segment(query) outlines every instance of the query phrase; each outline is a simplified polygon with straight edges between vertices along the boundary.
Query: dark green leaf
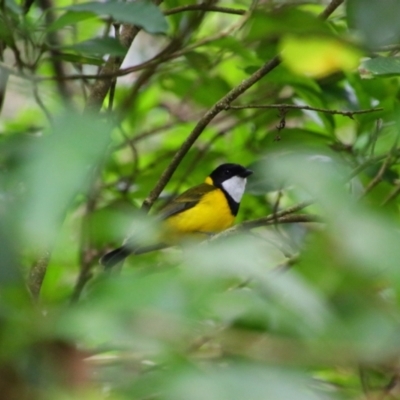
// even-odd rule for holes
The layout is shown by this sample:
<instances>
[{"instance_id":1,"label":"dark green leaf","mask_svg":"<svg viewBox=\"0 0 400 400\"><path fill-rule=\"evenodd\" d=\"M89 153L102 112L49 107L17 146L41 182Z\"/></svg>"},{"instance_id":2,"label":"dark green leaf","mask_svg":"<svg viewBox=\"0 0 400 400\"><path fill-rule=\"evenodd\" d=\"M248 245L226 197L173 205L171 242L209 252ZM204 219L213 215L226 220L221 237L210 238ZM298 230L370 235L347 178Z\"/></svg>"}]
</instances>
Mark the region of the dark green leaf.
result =
<instances>
[{"instance_id":1,"label":"dark green leaf","mask_svg":"<svg viewBox=\"0 0 400 400\"><path fill-rule=\"evenodd\" d=\"M132 24L142 28L146 31L153 34L162 33L166 33L168 29L168 25L166 19L157 6L155 6L152 2L144 0L140 0L128 3L124 3L115 1L109 1L104 3L98 2L91 2L73 5L65 8L68 10L81 12L84 11L91 12L99 16L110 16L117 21Z\"/></svg>"},{"instance_id":2,"label":"dark green leaf","mask_svg":"<svg viewBox=\"0 0 400 400\"><path fill-rule=\"evenodd\" d=\"M8 45L12 45L13 43L13 38L12 33L4 23L0 15L0 38L4 43Z\"/></svg>"},{"instance_id":3,"label":"dark green leaf","mask_svg":"<svg viewBox=\"0 0 400 400\"><path fill-rule=\"evenodd\" d=\"M79 53L82 53L92 55L105 55L107 54L115 56L125 56L127 51L127 50L117 39L109 37L103 38L97 38L78 43L71 46L67 46L68 49L74 50Z\"/></svg>"},{"instance_id":4,"label":"dark green leaf","mask_svg":"<svg viewBox=\"0 0 400 400\"><path fill-rule=\"evenodd\" d=\"M361 64L359 70L362 77L385 76L389 76L400 75L400 57L376 57L376 58L364 60Z\"/></svg>"}]
</instances>

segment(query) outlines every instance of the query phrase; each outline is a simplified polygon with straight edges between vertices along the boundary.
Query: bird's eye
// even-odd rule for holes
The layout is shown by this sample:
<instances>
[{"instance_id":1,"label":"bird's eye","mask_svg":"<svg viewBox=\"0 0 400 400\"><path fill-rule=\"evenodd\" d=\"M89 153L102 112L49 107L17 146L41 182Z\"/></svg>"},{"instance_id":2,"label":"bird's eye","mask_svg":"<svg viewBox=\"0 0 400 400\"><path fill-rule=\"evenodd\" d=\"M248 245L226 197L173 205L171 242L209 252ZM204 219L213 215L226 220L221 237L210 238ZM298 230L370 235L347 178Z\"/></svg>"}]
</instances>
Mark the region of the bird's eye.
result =
<instances>
[{"instance_id":1,"label":"bird's eye","mask_svg":"<svg viewBox=\"0 0 400 400\"><path fill-rule=\"evenodd\" d=\"M230 175L231 174L231 170L229 169L225 169L224 174L226 175Z\"/></svg>"}]
</instances>

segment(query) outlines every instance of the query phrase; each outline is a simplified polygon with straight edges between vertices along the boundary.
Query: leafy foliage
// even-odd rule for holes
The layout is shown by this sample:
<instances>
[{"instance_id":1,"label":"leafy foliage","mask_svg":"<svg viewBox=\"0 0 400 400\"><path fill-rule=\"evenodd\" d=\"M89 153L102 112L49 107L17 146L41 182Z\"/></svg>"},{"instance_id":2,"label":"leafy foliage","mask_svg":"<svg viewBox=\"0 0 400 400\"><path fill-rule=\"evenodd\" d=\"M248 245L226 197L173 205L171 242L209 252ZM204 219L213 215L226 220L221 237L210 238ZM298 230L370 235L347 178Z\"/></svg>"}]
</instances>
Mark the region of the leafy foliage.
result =
<instances>
[{"instance_id":1,"label":"leafy foliage","mask_svg":"<svg viewBox=\"0 0 400 400\"><path fill-rule=\"evenodd\" d=\"M229 399L390 399L398 397L400 292L399 201L399 48L398 3L392 0L274 1L185 2L181 0L89 2L6 0L0 10L0 95L1 113L0 172L0 323L0 392L3 399ZM101 255L121 243L129 233L143 240L155 234L146 211L159 208L179 193L201 181L222 162L238 162L253 169L235 227L205 242L129 257L121 271L104 272L98 262Z\"/></svg>"}]
</instances>

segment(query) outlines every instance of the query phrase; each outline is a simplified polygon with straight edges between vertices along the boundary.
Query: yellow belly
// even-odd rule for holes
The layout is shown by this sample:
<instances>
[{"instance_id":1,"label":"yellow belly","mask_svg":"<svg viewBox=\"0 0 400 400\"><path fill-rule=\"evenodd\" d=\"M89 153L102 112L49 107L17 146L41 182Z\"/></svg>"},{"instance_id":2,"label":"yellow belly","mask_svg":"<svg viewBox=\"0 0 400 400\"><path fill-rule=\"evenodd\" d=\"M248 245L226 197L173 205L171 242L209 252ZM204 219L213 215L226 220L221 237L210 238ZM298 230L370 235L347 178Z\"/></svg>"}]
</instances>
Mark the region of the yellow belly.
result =
<instances>
[{"instance_id":1,"label":"yellow belly","mask_svg":"<svg viewBox=\"0 0 400 400\"><path fill-rule=\"evenodd\" d=\"M234 217L231 212L227 201L222 191L215 190L204 195L198 204L194 207L185 211L167 218L164 222L166 229L166 235L170 235L168 242L173 241L182 236L197 236L201 234L205 235L219 232L231 227L234 221Z\"/></svg>"}]
</instances>

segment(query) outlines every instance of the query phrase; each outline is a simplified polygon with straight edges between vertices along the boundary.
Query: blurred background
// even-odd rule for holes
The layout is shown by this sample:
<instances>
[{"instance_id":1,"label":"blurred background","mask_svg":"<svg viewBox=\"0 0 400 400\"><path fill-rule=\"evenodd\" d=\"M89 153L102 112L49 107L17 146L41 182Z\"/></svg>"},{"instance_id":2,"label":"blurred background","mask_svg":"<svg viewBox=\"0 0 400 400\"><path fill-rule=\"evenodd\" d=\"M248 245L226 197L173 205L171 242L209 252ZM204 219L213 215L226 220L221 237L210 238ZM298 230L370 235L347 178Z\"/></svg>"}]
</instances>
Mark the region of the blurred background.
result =
<instances>
[{"instance_id":1,"label":"blurred background","mask_svg":"<svg viewBox=\"0 0 400 400\"><path fill-rule=\"evenodd\" d=\"M399 398L400 349L399 96L400 4L393 0L244 0L88 2L63 0L3 0L0 5L0 397L5 400L80 399L240 400L387 399ZM152 214L185 189L202 182L213 169L224 162L240 163L253 170L236 221L239 227L206 243L128 257L121 271L106 275L99 263L100 256L119 245L129 233L140 236L148 231L148 208Z\"/></svg>"}]
</instances>

